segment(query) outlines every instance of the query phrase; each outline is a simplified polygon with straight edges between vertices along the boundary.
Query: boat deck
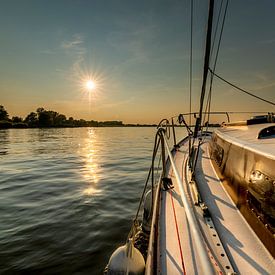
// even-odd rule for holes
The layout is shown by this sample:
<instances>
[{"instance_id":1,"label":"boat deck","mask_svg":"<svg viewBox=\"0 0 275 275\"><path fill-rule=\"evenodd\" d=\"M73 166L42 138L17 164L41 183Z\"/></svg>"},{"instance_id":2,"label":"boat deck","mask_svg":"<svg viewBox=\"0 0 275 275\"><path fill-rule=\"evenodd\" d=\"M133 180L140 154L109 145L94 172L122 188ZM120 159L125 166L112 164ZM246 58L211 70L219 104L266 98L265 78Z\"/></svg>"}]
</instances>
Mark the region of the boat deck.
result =
<instances>
[{"instance_id":1,"label":"boat deck","mask_svg":"<svg viewBox=\"0 0 275 275\"><path fill-rule=\"evenodd\" d=\"M194 210L200 227L206 240L208 253L217 274L221 274L233 272L233 270L239 274L275 274L275 262L273 258L263 245L241 214L227 193L215 172L211 162L208 150L208 141L201 146L200 155L197 165L196 172L197 183L203 199L210 211L218 236L211 231L211 228L202 214L200 207L194 206ZM158 267L162 274L204 274L204 268L199 261L199 257L185 213L178 186L173 173L171 169L169 174L175 187L167 191L161 191L161 195L159 225L159 258ZM186 142L175 154L175 160L177 168L181 175L185 190L188 196L190 204L194 205L190 194L188 179L187 180L185 166L187 155L188 146ZM230 262L229 265L225 256L221 252L224 247Z\"/></svg>"}]
</instances>

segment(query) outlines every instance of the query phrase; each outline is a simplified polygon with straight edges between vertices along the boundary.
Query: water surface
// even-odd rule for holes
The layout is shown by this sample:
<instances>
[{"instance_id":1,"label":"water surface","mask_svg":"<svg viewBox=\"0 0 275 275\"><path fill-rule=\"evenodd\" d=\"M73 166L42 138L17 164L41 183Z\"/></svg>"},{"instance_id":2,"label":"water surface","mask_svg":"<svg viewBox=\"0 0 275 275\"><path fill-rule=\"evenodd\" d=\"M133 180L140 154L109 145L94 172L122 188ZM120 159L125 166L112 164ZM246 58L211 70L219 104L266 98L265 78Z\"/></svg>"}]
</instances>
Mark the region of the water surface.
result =
<instances>
[{"instance_id":1,"label":"water surface","mask_svg":"<svg viewBox=\"0 0 275 275\"><path fill-rule=\"evenodd\" d=\"M116 247L124 242L130 228L131 221L136 211L139 199L150 164L155 132L155 128L66 128L64 129L12 129L0 131L0 267L0 273L51 274L101 274L112 252Z\"/></svg>"}]
</instances>

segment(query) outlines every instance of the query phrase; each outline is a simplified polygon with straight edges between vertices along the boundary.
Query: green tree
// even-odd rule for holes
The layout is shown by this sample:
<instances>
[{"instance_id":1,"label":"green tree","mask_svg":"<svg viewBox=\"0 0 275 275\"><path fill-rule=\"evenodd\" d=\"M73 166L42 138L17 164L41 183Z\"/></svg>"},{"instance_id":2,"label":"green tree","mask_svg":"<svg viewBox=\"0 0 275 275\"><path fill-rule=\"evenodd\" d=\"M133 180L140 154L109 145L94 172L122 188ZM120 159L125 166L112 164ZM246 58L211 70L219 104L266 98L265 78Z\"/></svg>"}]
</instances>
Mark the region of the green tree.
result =
<instances>
[{"instance_id":1,"label":"green tree","mask_svg":"<svg viewBox=\"0 0 275 275\"><path fill-rule=\"evenodd\" d=\"M41 127L49 127L53 126L54 113L56 113L57 112L49 111L46 110L42 107L38 107L36 111L37 112L38 122L38 126Z\"/></svg>"},{"instance_id":2,"label":"green tree","mask_svg":"<svg viewBox=\"0 0 275 275\"><path fill-rule=\"evenodd\" d=\"M8 112L5 110L4 106L0 105L0 120L8 120L9 118Z\"/></svg>"},{"instance_id":3,"label":"green tree","mask_svg":"<svg viewBox=\"0 0 275 275\"><path fill-rule=\"evenodd\" d=\"M37 108L36 112L39 114L40 113L45 111L46 110L42 107L38 107L40 108Z\"/></svg>"},{"instance_id":4,"label":"green tree","mask_svg":"<svg viewBox=\"0 0 275 275\"><path fill-rule=\"evenodd\" d=\"M53 121L51 113L48 111L45 110L38 113L38 120L39 126L44 127L49 127L53 125Z\"/></svg>"},{"instance_id":5,"label":"green tree","mask_svg":"<svg viewBox=\"0 0 275 275\"><path fill-rule=\"evenodd\" d=\"M18 123L23 122L23 119L22 118L17 116L13 116L12 118L12 122L14 123Z\"/></svg>"},{"instance_id":6,"label":"green tree","mask_svg":"<svg viewBox=\"0 0 275 275\"><path fill-rule=\"evenodd\" d=\"M28 114L24 121L28 124L29 127L33 127L37 126L38 122L38 120L37 113L33 112L29 113L31 114Z\"/></svg>"},{"instance_id":7,"label":"green tree","mask_svg":"<svg viewBox=\"0 0 275 275\"><path fill-rule=\"evenodd\" d=\"M57 116L55 116L54 121L54 125L57 126L61 126L65 124L66 122L66 116L62 114L57 114Z\"/></svg>"}]
</instances>

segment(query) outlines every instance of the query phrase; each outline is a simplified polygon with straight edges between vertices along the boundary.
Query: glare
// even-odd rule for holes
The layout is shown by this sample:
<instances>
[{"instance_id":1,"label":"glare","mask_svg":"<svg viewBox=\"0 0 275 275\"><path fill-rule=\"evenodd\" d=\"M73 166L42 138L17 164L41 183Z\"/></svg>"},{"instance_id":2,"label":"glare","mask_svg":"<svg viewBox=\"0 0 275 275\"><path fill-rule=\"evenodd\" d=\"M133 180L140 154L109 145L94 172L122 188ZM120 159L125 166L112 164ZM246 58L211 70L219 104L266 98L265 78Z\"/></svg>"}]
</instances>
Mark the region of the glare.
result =
<instances>
[{"instance_id":1,"label":"glare","mask_svg":"<svg viewBox=\"0 0 275 275\"><path fill-rule=\"evenodd\" d=\"M86 88L90 91L94 90L96 87L96 85L94 81L89 79L89 80L86 81Z\"/></svg>"},{"instance_id":2,"label":"glare","mask_svg":"<svg viewBox=\"0 0 275 275\"><path fill-rule=\"evenodd\" d=\"M80 97L84 104L86 102L89 109L89 114L92 110L92 106L96 108L98 101L105 97L105 91L107 83L106 73L92 62L87 63L87 61L80 60L80 61L75 63L72 69L72 73L69 79L75 82L78 92L81 92L76 96Z\"/></svg>"}]
</instances>

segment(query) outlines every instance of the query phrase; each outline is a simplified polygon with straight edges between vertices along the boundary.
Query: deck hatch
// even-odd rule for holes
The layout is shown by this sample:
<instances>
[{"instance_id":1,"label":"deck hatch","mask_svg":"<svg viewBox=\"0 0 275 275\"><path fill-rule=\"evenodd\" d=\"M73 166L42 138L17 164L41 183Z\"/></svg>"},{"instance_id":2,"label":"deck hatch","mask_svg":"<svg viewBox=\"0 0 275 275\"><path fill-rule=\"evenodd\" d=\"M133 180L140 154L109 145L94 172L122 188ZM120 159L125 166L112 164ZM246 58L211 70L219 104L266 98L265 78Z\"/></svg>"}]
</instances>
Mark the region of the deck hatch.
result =
<instances>
[{"instance_id":1,"label":"deck hatch","mask_svg":"<svg viewBox=\"0 0 275 275\"><path fill-rule=\"evenodd\" d=\"M260 131L258 135L258 139L262 139L275 138L275 126L271 126L264 128Z\"/></svg>"}]
</instances>

